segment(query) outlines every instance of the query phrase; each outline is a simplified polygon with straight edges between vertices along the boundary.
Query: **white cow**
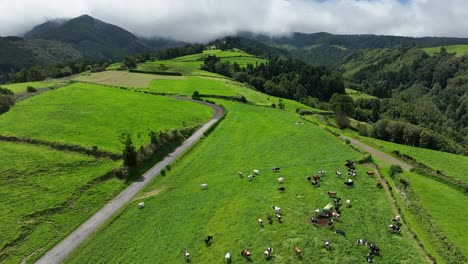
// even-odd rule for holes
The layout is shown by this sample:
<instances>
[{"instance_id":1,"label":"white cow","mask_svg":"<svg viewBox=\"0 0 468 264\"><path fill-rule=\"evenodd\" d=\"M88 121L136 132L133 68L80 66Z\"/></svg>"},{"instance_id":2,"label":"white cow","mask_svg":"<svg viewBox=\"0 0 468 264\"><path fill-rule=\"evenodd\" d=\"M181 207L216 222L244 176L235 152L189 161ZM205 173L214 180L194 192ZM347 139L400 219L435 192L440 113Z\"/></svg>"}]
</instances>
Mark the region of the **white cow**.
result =
<instances>
[{"instance_id":1,"label":"white cow","mask_svg":"<svg viewBox=\"0 0 468 264\"><path fill-rule=\"evenodd\" d=\"M241 177L243 177L243 172L239 172L238 175Z\"/></svg>"},{"instance_id":2,"label":"white cow","mask_svg":"<svg viewBox=\"0 0 468 264\"><path fill-rule=\"evenodd\" d=\"M350 205L350 200L348 200L350 199L346 200L346 207L349 208L350 208L351 204Z\"/></svg>"},{"instance_id":3,"label":"white cow","mask_svg":"<svg viewBox=\"0 0 468 264\"><path fill-rule=\"evenodd\" d=\"M247 177L249 181L252 181L254 177L254 175L248 175L248 177Z\"/></svg>"},{"instance_id":4,"label":"white cow","mask_svg":"<svg viewBox=\"0 0 468 264\"><path fill-rule=\"evenodd\" d=\"M205 183L200 185L202 190L204 190L208 188L208 184Z\"/></svg>"},{"instance_id":5,"label":"white cow","mask_svg":"<svg viewBox=\"0 0 468 264\"><path fill-rule=\"evenodd\" d=\"M320 214L320 209L316 209L315 212L315 216L321 215Z\"/></svg>"},{"instance_id":6,"label":"white cow","mask_svg":"<svg viewBox=\"0 0 468 264\"><path fill-rule=\"evenodd\" d=\"M335 174L337 175L335 176L341 177L342 175L342 173L337 171Z\"/></svg>"},{"instance_id":7,"label":"white cow","mask_svg":"<svg viewBox=\"0 0 468 264\"><path fill-rule=\"evenodd\" d=\"M279 179L278 177L278 183L281 183L279 184L284 183L284 177L280 177Z\"/></svg>"},{"instance_id":8,"label":"white cow","mask_svg":"<svg viewBox=\"0 0 468 264\"><path fill-rule=\"evenodd\" d=\"M184 251L184 257L187 262L191 261L190 260L190 254L186 251L184 249L183 253Z\"/></svg>"},{"instance_id":9,"label":"white cow","mask_svg":"<svg viewBox=\"0 0 468 264\"><path fill-rule=\"evenodd\" d=\"M392 221L397 222L399 222L401 218L401 216L400 215L396 215L395 218L392 219Z\"/></svg>"},{"instance_id":10,"label":"white cow","mask_svg":"<svg viewBox=\"0 0 468 264\"><path fill-rule=\"evenodd\" d=\"M263 224L263 220L260 218L258 218L258 223L261 227Z\"/></svg>"},{"instance_id":11,"label":"white cow","mask_svg":"<svg viewBox=\"0 0 468 264\"><path fill-rule=\"evenodd\" d=\"M138 202L138 208L140 208L140 209L144 207L145 206L144 202L140 202L139 204Z\"/></svg>"},{"instance_id":12,"label":"white cow","mask_svg":"<svg viewBox=\"0 0 468 264\"><path fill-rule=\"evenodd\" d=\"M280 207L272 206L272 209L274 209L275 213L280 214L281 208Z\"/></svg>"},{"instance_id":13,"label":"white cow","mask_svg":"<svg viewBox=\"0 0 468 264\"><path fill-rule=\"evenodd\" d=\"M230 252L227 252L224 258L225 259L225 263L230 263L231 261L231 256Z\"/></svg>"},{"instance_id":14,"label":"white cow","mask_svg":"<svg viewBox=\"0 0 468 264\"><path fill-rule=\"evenodd\" d=\"M254 169L253 172L255 175L259 175L259 170L258 169Z\"/></svg>"}]
</instances>

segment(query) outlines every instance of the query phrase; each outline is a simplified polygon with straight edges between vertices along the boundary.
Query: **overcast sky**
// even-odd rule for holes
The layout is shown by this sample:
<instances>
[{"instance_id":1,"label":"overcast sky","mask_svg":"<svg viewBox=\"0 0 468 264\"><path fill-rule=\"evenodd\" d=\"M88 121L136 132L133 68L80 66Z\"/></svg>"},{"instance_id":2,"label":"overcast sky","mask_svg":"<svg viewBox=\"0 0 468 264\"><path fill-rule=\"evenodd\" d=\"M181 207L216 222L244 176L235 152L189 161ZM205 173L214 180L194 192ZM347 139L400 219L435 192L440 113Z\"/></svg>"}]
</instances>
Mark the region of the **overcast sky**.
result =
<instances>
[{"instance_id":1,"label":"overcast sky","mask_svg":"<svg viewBox=\"0 0 468 264\"><path fill-rule=\"evenodd\" d=\"M326 32L344 34L370 34L417 36L443 36L468 37L468 0L79 0L75 1L61 0L0 0L0 36L23 34L36 25L55 18L71 18L84 14L88 14L103 21L120 26L140 36L158 36L187 41L205 41L228 34L233 34L240 31L248 31L270 35L284 35L293 32L311 33L316 32Z\"/></svg>"}]
</instances>

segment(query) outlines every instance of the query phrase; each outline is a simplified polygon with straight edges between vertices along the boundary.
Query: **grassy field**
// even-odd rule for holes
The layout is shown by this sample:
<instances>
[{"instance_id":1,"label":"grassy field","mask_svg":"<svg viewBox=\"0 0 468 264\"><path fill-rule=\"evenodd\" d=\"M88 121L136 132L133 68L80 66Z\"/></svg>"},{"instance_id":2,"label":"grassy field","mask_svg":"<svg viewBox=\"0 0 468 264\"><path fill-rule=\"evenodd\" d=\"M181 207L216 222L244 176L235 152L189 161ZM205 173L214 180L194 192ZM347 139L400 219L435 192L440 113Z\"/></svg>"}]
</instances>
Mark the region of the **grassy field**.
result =
<instances>
[{"instance_id":1,"label":"grassy field","mask_svg":"<svg viewBox=\"0 0 468 264\"><path fill-rule=\"evenodd\" d=\"M54 150L47 148L18 143L0 142L0 194L2 198L0 202L0 263L19 263L27 258L34 260L57 242L98 209L124 187L124 183L114 178L101 182L90 184L93 180L120 165L120 163L105 159L96 159L92 157L77 154Z\"/></svg>"},{"instance_id":2,"label":"grassy field","mask_svg":"<svg viewBox=\"0 0 468 264\"><path fill-rule=\"evenodd\" d=\"M148 87L153 80L160 79L184 79L184 77L176 76L170 76L147 74L133 73L126 71L102 71L104 72L93 73L89 73L86 75L80 75L73 78L73 80L84 82L101 84L106 85L121 87L127 87L144 88Z\"/></svg>"},{"instance_id":3,"label":"grassy field","mask_svg":"<svg viewBox=\"0 0 468 264\"><path fill-rule=\"evenodd\" d=\"M58 80L54 80L50 81L32 82L17 83L11 84L4 84L0 85L0 87L9 89L10 90L17 94L26 92L28 86L31 86L37 89L54 87L58 85L62 85L66 83L63 82Z\"/></svg>"},{"instance_id":4,"label":"grassy field","mask_svg":"<svg viewBox=\"0 0 468 264\"><path fill-rule=\"evenodd\" d=\"M363 93L359 91L348 88L345 89L346 94L350 96L354 101L360 99L378 99L377 97Z\"/></svg>"},{"instance_id":5,"label":"grassy field","mask_svg":"<svg viewBox=\"0 0 468 264\"><path fill-rule=\"evenodd\" d=\"M212 116L213 112L211 108L191 102L178 100L170 98L139 93L132 91L91 84L77 83L60 89L46 92L17 104L8 112L0 116L0 134L39 139L56 142L76 144L88 147L97 146L102 149L117 153L121 153L122 145L121 141L126 133L131 134L135 147L149 142L148 132L184 127L189 127L204 123Z\"/></svg>"},{"instance_id":6,"label":"grassy field","mask_svg":"<svg viewBox=\"0 0 468 264\"><path fill-rule=\"evenodd\" d=\"M392 235L386 230L393 213L384 191L375 187L375 179L362 174L355 180L356 188L347 188L341 179L334 176L334 171L345 171L345 159L356 159L361 156L339 140L310 123L304 122L295 114L282 110L221 101L228 111L227 117L210 136L176 163L166 176L158 178L140 194L144 197L130 204L124 211L93 237L69 259L67 263L92 263L104 260L111 262L132 262L183 263L182 249L187 249L191 254L193 263L219 263L228 250L233 256L233 263L245 263L238 253L246 247L253 252L253 262L263 261L263 251L270 246L274 248L272 263L364 263L368 249L356 245L356 239L368 239L381 247L382 257L377 258L377 263L422 263L426 260L403 226L403 235ZM346 231L346 237L338 236L326 228L314 228L308 221L314 210L332 201L325 192L336 190L343 201L351 198L352 208L342 208L342 220L335 227ZM319 189L307 184L306 177L322 169L328 171ZM276 221L271 225L266 223L267 214L273 214L272 205L282 207L283 223ZM260 169L260 174L251 182L238 176L237 172L242 171L247 175L253 169ZM277 177L285 177L286 192L278 193ZM303 260L298 259L293 252L293 245L297 245L303 250ZM209 248L205 246L202 239L211 234L215 240ZM332 251L328 253L323 247L324 238L330 238ZM270 169L275 166L281 166L281 173L273 174ZM139 211L135 203L145 201L145 208ZM260 227L257 223L258 216L264 219L266 226ZM200 183L208 183L209 187L206 191L200 190ZM363 171L368 169L359 165L358 170Z\"/></svg>"},{"instance_id":7,"label":"grassy field","mask_svg":"<svg viewBox=\"0 0 468 264\"><path fill-rule=\"evenodd\" d=\"M456 53L456 55L462 57L460 56L467 55L468 53L468 45L448 45L450 46L445 46L447 52L450 53ZM439 46L440 47L423 48L423 50L427 52L430 55L434 55L432 54L440 52L441 47Z\"/></svg>"},{"instance_id":8,"label":"grassy field","mask_svg":"<svg viewBox=\"0 0 468 264\"><path fill-rule=\"evenodd\" d=\"M160 71L179 72L185 75L200 76L208 76L226 78L221 75L201 70L200 67L203 63L203 58L209 55L214 55L222 59L220 61L228 61L232 63L237 62L242 67L243 67L250 63L254 65L268 62L264 59L258 58L244 52L238 50L232 51L210 50L206 50L202 53L189 55L167 60L148 62L138 65L137 69L147 71ZM165 65L162 68L161 65Z\"/></svg>"},{"instance_id":9,"label":"grassy field","mask_svg":"<svg viewBox=\"0 0 468 264\"><path fill-rule=\"evenodd\" d=\"M435 170L439 170L447 175L461 180L468 183L468 176L466 173L468 170L468 157L466 156L459 155L443 152L427 149L408 146L366 137L359 137L359 140L384 152L391 154L392 151L397 150L401 153L406 154L414 158L418 161L425 164Z\"/></svg>"}]
</instances>

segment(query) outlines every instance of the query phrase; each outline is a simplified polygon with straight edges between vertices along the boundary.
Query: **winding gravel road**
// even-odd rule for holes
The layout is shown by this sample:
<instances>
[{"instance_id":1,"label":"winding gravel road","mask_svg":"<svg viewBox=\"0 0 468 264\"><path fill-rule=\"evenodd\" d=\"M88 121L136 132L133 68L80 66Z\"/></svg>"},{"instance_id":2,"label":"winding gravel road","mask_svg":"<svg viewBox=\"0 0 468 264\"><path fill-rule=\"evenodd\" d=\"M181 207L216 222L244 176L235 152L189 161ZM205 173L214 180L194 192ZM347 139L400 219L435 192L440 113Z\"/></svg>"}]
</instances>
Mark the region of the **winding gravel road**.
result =
<instances>
[{"instance_id":1,"label":"winding gravel road","mask_svg":"<svg viewBox=\"0 0 468 264\"><path fill-rule=\"evenodd\" d=\"M171 153L149 170L143 174L141 178L129 186L109 202L90 218L60 242L42 256L36 263L41 264L54 264L62 261L76 248L94 232L117 211L130 201L137 193L167 166L199 139L203 136L204 132L208 130L211 126L219 120L224 113L224 109L220 106L200 101L193 101L212 107L215 111L215 115L198 130ZM191 100L186 98L177 98L181 100Z\"/></svg>"}]
</instances>

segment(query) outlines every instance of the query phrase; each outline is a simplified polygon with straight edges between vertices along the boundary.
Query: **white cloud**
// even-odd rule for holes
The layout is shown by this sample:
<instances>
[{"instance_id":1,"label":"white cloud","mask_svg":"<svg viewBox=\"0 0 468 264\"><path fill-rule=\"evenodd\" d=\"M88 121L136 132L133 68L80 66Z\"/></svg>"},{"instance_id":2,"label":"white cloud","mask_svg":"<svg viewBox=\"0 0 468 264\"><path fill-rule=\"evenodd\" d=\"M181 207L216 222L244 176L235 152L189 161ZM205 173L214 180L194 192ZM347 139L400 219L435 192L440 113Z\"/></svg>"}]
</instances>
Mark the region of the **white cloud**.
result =
<instances>
[{"instance_id":1,"label":"white cloud","mask_svg":"<svg viewBox=\"0 0 468 264\"><path fill-rule=\"evenodd\" d=\"M375 34L415 36L447 36L468 37L468 8L465 8L467 0L411 0L404 3L397 0L232 0L133 0L88 0L74 1L52 0L0 0L0 36L23 34L36 25L49 19L78 16L85 13L107 22L115 24L141 36L160 36L189 41L204 41L228 34L233 34L240 31L249 31L271 35L283 35L293 32L326 32L344 34Z\"/></svg>"}]
</instances>

